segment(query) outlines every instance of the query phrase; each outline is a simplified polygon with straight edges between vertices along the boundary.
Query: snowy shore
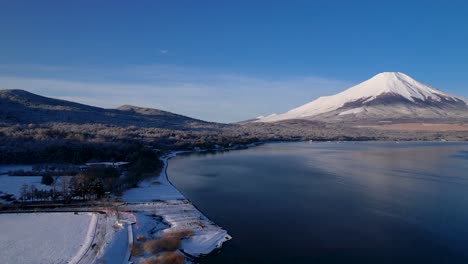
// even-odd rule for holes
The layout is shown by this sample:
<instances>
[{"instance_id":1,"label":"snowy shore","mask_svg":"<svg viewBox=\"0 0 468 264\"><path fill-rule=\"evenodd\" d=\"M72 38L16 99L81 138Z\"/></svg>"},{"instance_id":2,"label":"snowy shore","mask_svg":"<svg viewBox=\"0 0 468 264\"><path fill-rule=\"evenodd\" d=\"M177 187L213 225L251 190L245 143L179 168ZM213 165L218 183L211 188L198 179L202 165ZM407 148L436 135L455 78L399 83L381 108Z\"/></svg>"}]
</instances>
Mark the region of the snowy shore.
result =
<instances>
[{"instance_id":1,"label":"snowy shore","mask_svg":"<svg viewBox=\"0 0 468 264\"><path fill-rule=\"evenodd\" d=\"M206 255L217 249L221 248L223 243L233 238L228 233L205 216L170 183L167 177L167 168L169 159L183 152L172 152L160 158L164 164L163 168L159 176L144 181L139 184L138 188L134 188L127 191L122 195L122 200L128 204L124 205L126 209L136 213L136 228L134 231L135 236L139 235L149 235L156 239L168 232L184 230L192 230L195 235L183 241L180 251L191 257L198 257ZM149 215L156 215L161 217L163 221L148 221ZM165 225L165 228L156 228L155 226Z\"/></svg>"},{"instance_id":2,"label":"snowy shore","mask_svg":"<svg viewBox=\"0 0 468 264\"><path fill-rule=\"evenodd\" d=\"M42 210L40 216L45 219L52 218L50 226L46 220L41 224L24 224L34 230L39 226L38 230L47 230L51 228L61 234L73 234L75 238L67 242L53 238L59 243L43 243L39 246L31 240L30 245L35 245L34 250L25 250L31 252L20 262L29 263L34 263L34 256L45 259L40 263L126 263L141 263L144 259L151 258L151 254L135 255L131 254L132 245L142 236L149 240L157 239L175 233L189 231L191 235L181 240L181 245L176 251L186 256L186 263L191 263L195 258L205 256L222 247L223 243L233 238L225 230L217 225L203 214L169 182L166 171L169 159L181 153L188 153L188 151L178 151L162 156L163 167L159 175L141 182L137 188L127 190L122 196L123 203L117 202L95 206L46 209ZM0 175L0 192L7 192L19 197L18 191L23 183L34 183L40 186L39 177ZM21 246L11 243L17 243L13 234L0 241L0 251L10 259L12 253L16 257L18 250L14 251L11 247L24 250ZM80 225L74 222L70 225L55 224L55 220L62 219L64 216L74 216L73 221L84 216L89 216L89 221ZM25 221L35 214L22 211L25 214L2 214L2 223L10 221L11 217ZM66 243L71 245L66 247L67 252L57 250ZM40 235L32 237L36 241L41 241ZM58 255L49 253L53 251L62 252ZM82 233L75 234L78 228ZM19 227L13 230L23 230ZM46 252L42 256L39 252Z\"/></svg>"},{"instance_id":3,"label":"snowy shore","mask_svg":"<svg viewBox=\"0 0 468 264\"><path fill-rule=\"evenodd\" d=\"M40 263L77 263L85 256L93 241L98 216L93 213L26 213L22 214L0 214L0 252L0 263L23 263L27 264Z\"/></svg>"}]
</instances>

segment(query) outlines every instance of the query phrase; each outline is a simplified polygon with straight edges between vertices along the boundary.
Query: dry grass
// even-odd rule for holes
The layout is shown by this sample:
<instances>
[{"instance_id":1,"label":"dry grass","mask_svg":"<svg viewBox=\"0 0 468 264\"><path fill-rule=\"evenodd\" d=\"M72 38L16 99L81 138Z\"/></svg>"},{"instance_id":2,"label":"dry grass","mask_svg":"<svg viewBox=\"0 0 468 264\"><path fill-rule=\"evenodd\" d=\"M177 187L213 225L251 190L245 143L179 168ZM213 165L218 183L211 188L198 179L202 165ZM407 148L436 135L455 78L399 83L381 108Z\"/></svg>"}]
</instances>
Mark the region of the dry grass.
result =
<instances>
[{"instance_id":1,"label":"dry grass","mask_svg":"<svg viewBox=\"0 0 468 264\"><path fill-rule=\"evenodd\" d=\"M151 254L155 254L159 252L168 251L173 251L179 248L181 244L180 239L173 237L163 237L161 238L160 238L148 241L143 244L143 248L145 252Z\"/></svg>"},{"instance_id":2,"label":"dry grass","mask_svg":"<svg viewBox=\"0 0 468 264\"><path fill-rule=\"evenodd\" d=\"M137 241L141 242L145 242L146 241L146 237L143 235L138 235L136 238Z\"/></svg>"},{"instance_id":3,"label":"dry grass","mask_svg":"<svg viewBox=\"0 0 468 264\"><path fill-rule=\"evenodd\" d=\"M167 252L169 253L165 253L158 256L157 259L159 262L159 264L184 264L185 260L185 257L178 253L172 252Z\"/></svg>"},{"instance_id":4,"label":"dry grass","mask_svg":"<svg viewBox=\"0 0 468 264\"><path fill-rule=\"evenodd\" d=\"M158 264L157 261L158 260L154 257L152 257L150 258L141 260L140 264Z\"/></svg>"},{"instance_id":5,"label":"dry grass","mask_svg":"<svg viewBox=\"0 0 468 264\"><path fill-rule=\"evenodd\" d=\"M468 131L468 124L443 124L431 123L405 123L403 124L394 124L378 125L360 126L363 127L372 128L380 130L413 131L435 131L433 132L441 131L439 132L446 131Z\"/></svg>"},{"instance_id":6,"label":"dry grass","mask_svg":"<svg viewBox=\"0 0 468 264\"><path fill-rule=\"evenodd\" d=\"M180 240L192 237L194 234L193 230L175 230L177 231L172 231L165 233L164 237L171 237L176 238Z\"/></svg>"},{"instance_id":7,"label":"dry grass","mask_svg":"<svg viewBox=\"0 0 468 264\"><path fill-rule=\"evenodd\" d=\"M130 248L131 256L142 256L144 252L143 249L142 244L138 243L136 244L132 244Z\"/></svg>"},{"instance_id":8,"label":"dry grass","mask_svg":"<svg viewBox=\"0 0 468 264\"><path fill-rule=\"evenodd\" d=\"M165 253L158 255L158 256L143 260L139 263L143 264L184 264L185 262L185 257L178 253L172 252L167 252L169 253Z\"/></svg>"}]
</instances>

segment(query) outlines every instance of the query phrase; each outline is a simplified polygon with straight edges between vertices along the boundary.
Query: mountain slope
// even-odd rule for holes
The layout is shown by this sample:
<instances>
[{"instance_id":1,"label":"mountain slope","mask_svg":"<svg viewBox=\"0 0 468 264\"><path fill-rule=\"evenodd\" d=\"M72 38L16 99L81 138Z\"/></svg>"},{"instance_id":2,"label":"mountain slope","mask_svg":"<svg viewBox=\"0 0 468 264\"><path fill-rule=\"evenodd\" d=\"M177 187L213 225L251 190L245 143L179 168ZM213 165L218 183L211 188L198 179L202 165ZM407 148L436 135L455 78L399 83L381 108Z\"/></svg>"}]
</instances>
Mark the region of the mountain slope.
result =
<instances>
[{"instance_id":1,"label":"mountain slope","mask_svg":"<svg viewBox=\"0 0 468 264\"><path fill-rule=\"evenodd\" d=\"M116 109L107 109L56 99L41 96L22 90L0 90L0 122L15 124L35 124L56 123L79 124L100 124L124 127L128 126L149 127L185 130L201 128L217 128L224 125L215 123L211 123L172 113L155 109L130 106L123 106Z\"/></svg>"},{"instance_id":2,"label":"mountain slope","mask_svg":"<svg viewBox=\"0 0 468 264\"><path fill-rule=\"evenodd\" d=\"M449 118L468 118L468 109L466 101L462 98L450 95L444 92L421 83L402 73L396 72L385 72L376 75L372 78L335 95L331 96L321 97L311 102L280 115L273 115L258 118L257 121L264 122L273 122L291 119L307 119L331 121L345 121L371 119L413 119L422 118L426 119Z\"/></svg>"}]
</instances>

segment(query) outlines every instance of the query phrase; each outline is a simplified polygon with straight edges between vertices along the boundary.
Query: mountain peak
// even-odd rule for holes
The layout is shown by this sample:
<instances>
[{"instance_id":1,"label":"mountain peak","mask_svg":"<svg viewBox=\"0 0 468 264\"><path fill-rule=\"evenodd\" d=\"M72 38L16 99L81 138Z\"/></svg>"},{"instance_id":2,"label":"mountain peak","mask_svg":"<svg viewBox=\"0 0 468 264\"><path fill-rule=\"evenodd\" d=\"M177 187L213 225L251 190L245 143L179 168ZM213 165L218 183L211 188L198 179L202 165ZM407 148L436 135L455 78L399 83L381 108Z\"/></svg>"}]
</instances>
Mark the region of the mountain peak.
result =
<instances>
[{"instance_id":1,"label":"mountain peak","mask_svg":"<svg viewBox=\"0 0 468 264\"><path fill-rule=\"evenodd\" d=\"M408 75L404 73L400 72L381 72L366 81L372 81L370 80L377 81L386 81L387 83L398 82L417 83L419 83L417 81Z\"/></svg>"},{"instance_id":2,"label":"mountain peak","mask_svg":"<svg viewBox=\"0 0 468 264\"><path fill-rule=\"evenodd\" d=\"M149 115L161 115L168 114L166 115L172 114L170 115L175 115L177 114L170 113L162 110L151 108L142 107L130 105L123 105L115 109L125 111L131 111L142 114Z\"/></svg>"},{"instance_id":3,"label":"mountain peak","mask_svg":"<svg viewBox=\"0 0 468 264\"><path fill-rule=\"evenodd\" d=\"M381 80L385 80L390 82L393 81L415 81L415 80L406 74L401 72L382 72L377 74L368 80L376 79Z\"/></svg>"},{"instance_id":4,"label":"mountain peak","mask_svg":"<svg viewBox=\"0 0 468 264\"><path fill-rule=\"evenodd\" d=\"M4 95L9 96L13 95L16 96L33 95L33 94L24 90L18 89L1 89L0 91L0 95Z\"/></svg>"},{"instance_id":5,"label":"mountain peak","mask_svg":"<svg viewBox=\"0 0 468 264\"><path fill-rule=\"evenodd\" d=\"M377 74L373 77L380 76L390 77L393 76L399 76L404 75L402 76L407 76L407 75L401 72L382 72Z\"/></svg>"},{"instance_id":6,"label":"mountain peak","mask_svg":"<svg viewBox=\"0 0 468 264\"><path fill-rule=\"evenodd\" d=\"M414 102L416 100L425 100L429 97L437 98L439 96L445 96L450 97L449 95L415 80L406 74L399 72L384 72L376 75L370 79L359 84L343 92L347 95L355 98L374 97L384 94L390 94L402 96L406 99Z\"/></svg>"},{"instance_id":7,"label":"mountain peak","mask_svg":"<svg viewBox=\"0 0 468 264\"><path fill-rule=\"evenodd\" d=\"M259 121L270 122L288 119L295 119L308 118L335 111L341 109L343 115L350 113L360 113L367 109L366 106L370 104L403 104L407 105L412 104L411 108L419 107L423 104L428 105L447 104L447 102L456 106L466 107L465 100L455 97L417 81L405 74L400 72L382 72L365 81L354 86L342 92L332 96L321 97L311 102L282 114L274 116L269 116L259 119Z\"/></svg>"}]
</instances>

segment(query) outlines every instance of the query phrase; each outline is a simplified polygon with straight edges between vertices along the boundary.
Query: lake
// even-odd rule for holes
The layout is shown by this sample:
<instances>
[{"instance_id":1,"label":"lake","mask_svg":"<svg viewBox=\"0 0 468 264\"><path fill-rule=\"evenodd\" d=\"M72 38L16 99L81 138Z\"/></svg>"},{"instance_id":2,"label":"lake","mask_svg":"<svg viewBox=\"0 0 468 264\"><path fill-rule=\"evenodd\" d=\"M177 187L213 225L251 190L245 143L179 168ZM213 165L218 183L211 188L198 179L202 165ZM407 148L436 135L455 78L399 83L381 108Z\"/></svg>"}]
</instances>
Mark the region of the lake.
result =
<instances>
[{"instance_id":1,"label":"lake","mask_svg":"<svg viewBox=\"0 0 468 264\"><path fill-rule=\"evenodd\" d=\"M294 143L271 143L245 150L216 153L202 153L178 156L170 160L168 170L169 180L208 217L227 230L233 236L233 240L225 243L221 251L201 260L201 263L462 263L468 263L468 158L468 143L415 143L371 142L321 143L298 142Z\"/></svg>"}]
</instances>

